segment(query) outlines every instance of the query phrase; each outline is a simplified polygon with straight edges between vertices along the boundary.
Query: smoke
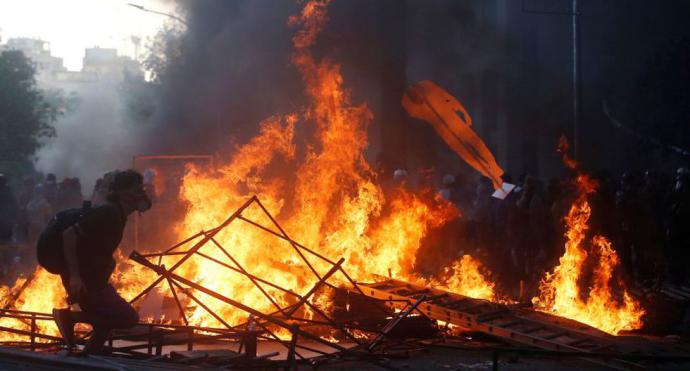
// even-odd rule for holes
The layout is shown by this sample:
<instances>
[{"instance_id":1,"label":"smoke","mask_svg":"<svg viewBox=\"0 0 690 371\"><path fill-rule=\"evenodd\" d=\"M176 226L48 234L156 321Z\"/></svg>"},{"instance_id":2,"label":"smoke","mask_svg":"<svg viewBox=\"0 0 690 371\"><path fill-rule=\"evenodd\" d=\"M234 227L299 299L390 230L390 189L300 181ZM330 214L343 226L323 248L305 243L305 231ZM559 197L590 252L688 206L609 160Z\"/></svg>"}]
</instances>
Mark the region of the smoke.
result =
<instances>
[{"instance_id":1,"label":"smoke","mask_svg":"<svg viewBox=\"0 0 690 371\"><path fill-rule=\"evenodd\" d=\"M177 25L182 31L177 40L180 49L168 55L159 81L124 93L119 87L97 88L80 91L82 99L76 110L57 122L57 135L38 155L38 167L41 171L80 176L85 184L91 183L105 171L128 166L136 154L213 154L233 148L232 143L244 142L258 133L258 123L271 115L299 111L306 103L301 77L291 62L293 32L287 25L287 17L298 13L301 5L296 1L252 0L197 0L177 2L179 15L186 20L187 26ZM342 64L346 87L352 90L354 103L366 102L374 114L374 123L370 128L369 159L390 166L426 167L442 158L450 159L440 165L459 163L454 156L427 127L408 118L399 104L406 86L422 79L434 79L465 103L481 130L483 122L479 108L486 111L496 108L479 101L479 87L486 83L485 76L498 70L504 59L505 39L494 26L477 17L476 9L481 2L463 5L453 1L404 2L396 0L334 0L330 6L328 22L313 51L317 57L328 57Z\"/></svg>"},{"instance_id":2,"label":"smoke","mask_svg":"<svg viewBox=\"0 0 690 371\"><path fill-rule=\"evenodd\" d=\"M131 167L132 155L136 153L137 135L137 127L128 117L122 94L115 83L104 81L85 85L70 91L76 94L76 103L54 124L57 136L47 141L37 154L36 169L44 173L54 173L59 177L79 177L82 183L84 196L88 197L96 179L106 172L115 169Z\"/></svg>"},{"instance_id":3,"label":"smoke","mask_svg":"<svg viewBox=\"0 0 690 371\"><path fill-rule=\"evenodd\" d=\"M443 163L458 167L457 159L428 128L408 118L399 104L407 85L423 79L434 79L466 103L472 114L479 116L478 127L483 126L480 109L488 111L498 109L480 101L480 90L489 74L495 75L505 61L506 37L495 26L477 16L477 9L483 7L482 1L465 5L452 1L407 2L395 0L335 0L329 6L329 19L313 50L316 56L331 58L342 66L346 87L352 91L354 103L366 102L376 118L369 131L371 146L367 154L371 160L390 169L398 166L427 167L438 161L437 148L450 160ZM287 18L300 10L298 1L246 0L225 1L224 0L179 1L179 10L189 24L180 40L179 55L170 61L156 91L157 103L144 142L149 151L182 154L211 154L230 148L232 142L243 142L258 133L258 123L271 115L296 111L303 107L306 101L298 72L290 62L292 30L286 24Z\"/></svg>"},{"instance_id":4,"label":"smoke","mask_svg":"<svg viewBox=\"0 0 690 371\"><path fill-rule=\"evenodd\" d=\"M290 67L291 35L286 26L286 18L297 10L296 4L290 1L245 0L239 1L202 1L180 2L181 11L186 17L188 26L181 40L179 59L169 60L166 72L156 90L156 111L153 115L147 137L143 138L147 149L153 152L211 154L228 145L231 137L243 140L258 133L258 122L275 113L294 111L301 103L299 99L301 85L298 74Z\"/></svg>"},{"instance_id":5,"label":"smoke","mask_svg":"<svg viewBox=\"0 0 690 371\"><path fill-rule=\"evenodd\" d=\"M251 0L222 1L180 1L180 11L186 18L189 25L181 39L180 57L172 61L158 88L157 110L152 119L148 144L157 151L184 153L210 153L227 148L231 140L243 142L258 133L258 123L273 114L299 111L307 102L299 73L291 62L293 31L287 25L288 17L299 13L300 5L298 1ZM329 21L312 50L318 58L328 57L341 64L347 87L352 90L354 102L367 102L376 116L380 118L382 101L387 100L397 111L402 112L399 102L405 87L404 73L396 73L389 79L391 69L404 65L404 59L391 54L390 39L404 40L405 34L391 34L397 31L384 16L388 10L401 8L398 1L376 1L349 0L332 2L329 11ZM399 85L394 91L382 92L386 85L391 85L386 79ZM404 116L399 115L393 122Z\"/></svg>"}]
</instances>

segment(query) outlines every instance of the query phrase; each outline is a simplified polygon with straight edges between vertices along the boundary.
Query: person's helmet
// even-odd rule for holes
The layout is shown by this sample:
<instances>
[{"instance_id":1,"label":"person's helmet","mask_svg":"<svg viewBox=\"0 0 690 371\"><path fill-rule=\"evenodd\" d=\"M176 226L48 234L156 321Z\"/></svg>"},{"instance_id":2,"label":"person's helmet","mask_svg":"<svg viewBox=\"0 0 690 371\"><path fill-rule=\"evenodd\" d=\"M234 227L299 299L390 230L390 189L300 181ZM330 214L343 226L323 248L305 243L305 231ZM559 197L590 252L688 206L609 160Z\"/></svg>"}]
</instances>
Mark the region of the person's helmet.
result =
<instances>
[{"instance_id":1,"label":"person's helmet","mask_svg":"<svg viewBox=\"0 0 690 371\"><path fill-rule=\"evenodd\" d=\"M394 171L393 175L393 179L396 181L400 181L406 178L407 176L407 171L403 169L398 169Z\"/></svg>"},{"instance_id":2,"label":"person's helmet","mask_svg":"<svg viewBox=\"0 0 690 371\"><path fill-rule=\"evenodd\" d=\"M442 180L442 184L445 186L449 186L453 184L455 182L455 178L454 176L450 174L446 174L443 178Z\"/></svg>"},{"instance_id":3,"label":"person's helmet","mask_svg":"<svg viewBox=\"0 0 690 371\"><path fill-rule=\"evenodd\" d=\"M686 168L682 167L681 167L676 170L675 184L675 189L677 190L681 190L686 189L687 184L690 180L690 170Z\"/></svg>"},{"instance_id":4,"label":"person's helmet","mask_svg":"<svg viewBox=\"0 0 690 371\"><path fill-rule=\"evenodd\" d=\"M148 184L152 183L155 177L156 173L154 169L148 168L143 173L143 182L147 184Z\"/></svg>"},{"instance_id":5,"label":"person's helmet","mask_svg":"<svg viewBox=\"0 0 690 371\"><path fill-rule=\"evenodd\" d=\"M40 197L45 196L45 188L44 184L40 183L39 183L35 185L33 189L33 193L35 197L38 196Z\"/></svg>"}]
</instances>

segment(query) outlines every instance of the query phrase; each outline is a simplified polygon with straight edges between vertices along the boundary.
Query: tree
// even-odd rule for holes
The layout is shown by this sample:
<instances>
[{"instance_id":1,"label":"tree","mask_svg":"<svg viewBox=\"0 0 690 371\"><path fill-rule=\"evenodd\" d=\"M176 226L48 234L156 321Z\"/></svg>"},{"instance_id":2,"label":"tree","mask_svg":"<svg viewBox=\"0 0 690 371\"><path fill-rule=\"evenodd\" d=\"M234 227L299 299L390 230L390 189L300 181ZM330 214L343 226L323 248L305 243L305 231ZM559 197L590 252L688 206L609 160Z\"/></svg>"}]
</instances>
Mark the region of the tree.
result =
<instances>
[{"instance_id":1,"label":"tree","mask_svg":"<svg viewBox=\"0 0 690 371\"><path fill-rule=\"evenodd\" d=\"M175 69L180 69L184 60L183 43L184 30L172 25L167 25L161 29L148 46L148 53L142 64L149 74L149 81L159 85L166 76L175 73Z\"/></svg>"},{"instance_id":2,"label":"tree","mask_svg":"<svg viewBox=\"0 0 690 371\"><path fill-rule=\"evenodd\" d=\"M37 88L35 77L36 71L31 61L20 51L11 51L0 52L0 172L12 174L24 173L31 170L33 166L31 157L42 144L42 139L56 135L52 124L60 113L59 108L52 105L46 100L41 90Z\"/></svg>"}]
</instances>

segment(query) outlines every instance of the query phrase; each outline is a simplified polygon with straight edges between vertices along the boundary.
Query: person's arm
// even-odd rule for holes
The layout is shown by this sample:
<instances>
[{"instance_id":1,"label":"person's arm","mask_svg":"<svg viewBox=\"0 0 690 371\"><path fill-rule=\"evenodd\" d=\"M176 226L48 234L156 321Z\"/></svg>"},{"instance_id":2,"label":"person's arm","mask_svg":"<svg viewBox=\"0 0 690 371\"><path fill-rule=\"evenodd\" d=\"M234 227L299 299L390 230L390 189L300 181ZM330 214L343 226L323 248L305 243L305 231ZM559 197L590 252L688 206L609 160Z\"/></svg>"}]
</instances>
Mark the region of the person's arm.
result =
<instances>
[{"instance_id":1,"label":"person's arm","mask_svg":"<svg viewBox=\"0 0 690 371\"><path fill-rule=\"evenodd\" d=\"M63 251L69 275L69 296L76 297L83 291L85 291L85 287L81 278L77 256L77 247L78 233L75 226L68 228L63 232Z\"/></svg>"}]
</instances>

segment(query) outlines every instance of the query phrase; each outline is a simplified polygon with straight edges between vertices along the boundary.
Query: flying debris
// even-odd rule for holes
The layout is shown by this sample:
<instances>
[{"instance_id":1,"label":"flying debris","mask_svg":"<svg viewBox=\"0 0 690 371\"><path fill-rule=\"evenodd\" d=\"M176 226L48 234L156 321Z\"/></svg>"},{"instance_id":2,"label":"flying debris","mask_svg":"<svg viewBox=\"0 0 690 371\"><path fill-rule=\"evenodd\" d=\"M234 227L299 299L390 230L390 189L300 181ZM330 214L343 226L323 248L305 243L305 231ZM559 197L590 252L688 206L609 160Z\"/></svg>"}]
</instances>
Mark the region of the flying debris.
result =
<instances>
[{"instance_id":1,"label":"flying debris","mask_svg":"<svg viewBox=\"0 0 690 371\"><path fill-rule=\"evenodd\" d=\"M467 111L458 100L433 82L426 80L409 87L403 97L402 104L410 116L424 121L432 125L437 134L468 164L492 181L494 189L502 189L503 182L501 177L504 173L502 169L497 163L491 152L480 137L471 128L472 120Z\"/></svg>"}]
</instances>

